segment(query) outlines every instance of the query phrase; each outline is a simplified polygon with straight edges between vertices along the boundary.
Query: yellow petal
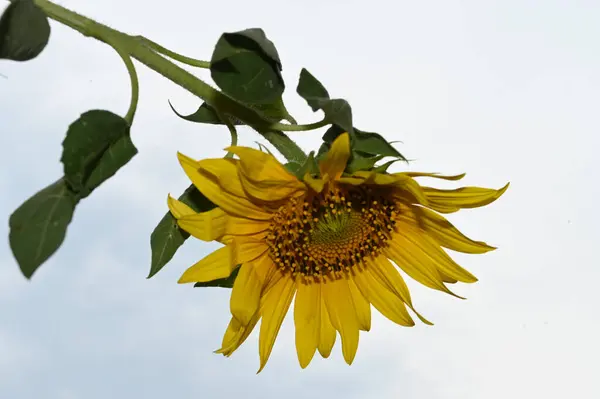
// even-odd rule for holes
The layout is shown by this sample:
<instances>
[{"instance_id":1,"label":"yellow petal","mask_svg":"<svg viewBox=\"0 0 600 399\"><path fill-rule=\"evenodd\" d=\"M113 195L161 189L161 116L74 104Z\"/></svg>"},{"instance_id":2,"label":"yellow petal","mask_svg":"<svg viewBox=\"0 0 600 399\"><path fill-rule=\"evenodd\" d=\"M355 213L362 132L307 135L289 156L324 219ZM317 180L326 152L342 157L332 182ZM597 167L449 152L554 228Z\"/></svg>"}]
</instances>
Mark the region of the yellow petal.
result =
<instances>
[{"instance_id":1,"label":"yellow petal","mask_svg":"<svg viewBox=\"0 0 600 399\"><path fill-rule=\"evenodd\" d=\"M330 320L334 328L340 333L342 344L342 350L343 356L347 364L352 364L358 347L359 337L359 326L350 291L348 281L344 279L322 284L323 294Z\"/></svg>"},{"instance_id":2,"label":"yellow petal","mask_svg":"<svg viewBox=\"0 0 600 399\"><path fill-rule=\"evenodd\" d=\"M389 241L389 246L382 252L397 265L407 274L413 279L430 288L442 291L459 298L464 299L451 291L444 285L443 280L436 268L431 262L424 261L422 256L415 256L411 251L415 247L405 238L396 234L393 240Z\"/></svg>"},{"instance_id":3,"label":"yellow petal","mask_svg":"<svg viewBox=\"0 0 600 399\"><path fill-rule=\"evenodd\" d=\"M290 278L283 278L273 286L271 290L263 296L263 304L261 307L262 320L260 329L259 344L260 367L257 374L265 367L270 355L278 333L295 293L295 282Z\"/></svg>"},{"instance_id":4,"label":"yellow petal","mask_svg":"<svg viewBox=\"0 0 600 399\"><path fill-rule=\"evenodd\" d=\"M358 171L353 173L352 177L359 178L363 178L366 184L387 185L393 185L403 181L410 180L407 176L399 175L382 174L369 171Z\"/></svg>"},{"instance_id":5,"label":"yellow petal","mask_svg":"<svg viewBox=\"0 0 600 399\"><path fill-rule=\"evenodd\" d=\"M281 163L271 155L248 147L230 147L226 149L237 155L240 159L239 167L241 183L247 193L253 197L265 201L278 201L292 196L299 191L305 189L305 186L293 175L289 173Z\"/></svg>"},{"instance_id":6,"label":"yellow petal","mask_svg":"<svg viewBox=\"0 0 600 399\"><path fill-rule=\"evenodd\" d=\"M423 317L420 313L416 311L412 303L410 292L403 278L398 271L385 256L381 255L376 258L368 262L368 270L378 283L385 287L401 299L419 318L425 324L431 325L433 324Z\"/></svg>"},{"instance_id":7,"label":"yellow petal","mask_svg":"<svg viewBox=\"0 0 600 399\"><path fill-rule=\"evenodd\" d=\"M237 265L234 261L232 254L232 250L228 245L213 252L186 270L177 283L204 282L211 281L217 279L229 277L232 271Z\"/></svg>"},{"instance_id":8,"label":"yellow petal","mask_svg":"<svg viewBox=\"0 0 600 399\"><path fill-rule=\"evenodd\" d=\"M421 262L421 264L436 268L437 270L450 277L459 281L467 283L472 283L477 281L476 277L453 261L446 253L431 237L409 224L402 222L396 225L400 234L403 235L409 245L404 246L404 251L409 252Z\"/></svg>"},{"instance_id":9,"label":"yellow petal","mask_svg":"<svg viewBox=\"0 0 600 399\"><path fill-rule=\"evenodd\" d=\"M218 240L226 234L227 230L227 224L228 218L225 212L219 208L215 208L209 212L195 213L191 215L182 216L178 221L178 226L193 236L204 241L209 241Z\"/></svg>"},{"instance_id":10,"label":"yellow petal","mask_svg":"<svg viewBox=\"0 0 600 399\"><path fill-rule=\"evenodd\" d=\"M508 184L498 190L476 187L464 187L453 190L444 190L427 187L423 187L423 190L430 203L430 208L437 210L436 206L451 208L474 208L487 205L498 199L508 188Z\"/></svg>"},{"instance_id":11,"label":"yellow petal","mask_svg":"<svg viewBox=\"0 0 600 399\"><path fill-rule=\"evenodd\" d=\"M264 181L262 180L300 183L293 174L289 173L285 167L272 155L252 148L239 146L232 146L225 149L240 157L240 165L241 169L248 178L254 181Z\"/></svg>"},{"instance_id":12,"label":"yellow petal","mask_svg":"<svg viewBox=\"0 0 600 399\"><path fill-rule=\"evenodd\" d=\"M406 179L397 181L394 185L397 189L396 196L404 199L408 199L410 203L420 204L424 206L429 206L430 199L426 195L423 188L415 180L411 178Z\"/></svg>"},{"instance_id":13,"label":"yellow petal","mask_svg":"<svg viewBox=\"0 0 600 399\"><path fill-rule=\"evenodd\" d=\"M244 189L250 197L265 202L273 202L299 196L304 193L306 188L301 182L295 183L283 183L279 181L272 181L264 180L255 182L245 178L244 174L240 174L241 181Z\"/></svg>"},{"instance_id":14,"label":"yellow petal","mask_svg":"<svg viewBox=\"0 0 600 399\"><path fill-rule=\"evenodd\" d=\"M404 302L396 295L385 286L376 280L368 267L366 270L358 273L354 276L354 280L361 292L376 309L383 315L392 321L400 325L409 327L416 325L406 309Z\"/></svg>"},{"instance_id":15,"label":"yellow petal","mask_svg":"<svg viewBox=\"0 0 600 399\"><path fill-rule=\"evenodd\" d=\"M270 221L260 221L248 219L241 217L237 217L228 215L228 218L226 232L227 235L243 236L248 235L252 235L266 231L269 227L271 223Z\"/></svg>"},{"instance_id":16,"label":"yellow petal","mask_svg":"<svg viewBox=\"0 0 600 399\"><path fill-rule=\"evenodd\" d=\"M232 318L224 335L221 349L215 350L215 353L223 354L224 356L229 357L247 338L253 330L260 318L260 312L256 312L248 325L242 325L236 318Z\"/></svg>"},{"instance_id":17,"label":"yellow petal","mask_svg":"<svg viewBox=\"0 0 600 399\"><path fill-rule=\"evenodd\" d=\"M320 163L320 170L322 175L328 174L334 181L340 178L346 167L348 160L350 157L350 142L348 133L342 133L334 141L330 149L323 160Z\"/></svg>"},{"instance_id":18,"label":"yellow petal","mask_svg":"<svg viewBox=\"0 0 600 399\"><path fill-rule=\"evenodd\" d=\"M365 297L358 288L353 280L349 278L348 283L353 305L356 312L357 322L358 320L359 329L365 331L370 331L371 325L371 309L370 304Z\"/></svg>"},{"instance_id":19,"label":"yellow petal","mask_svg":"<svg viewBox=\"0 0 600 399\"><path fill-rule=\"evenodd\" d=\"M321 285L321 292L320 315L320 323L319 339L318 350L320 354L323 358L327 358L330 356L331 352L336 340L336 332L331 322L327 308L324 301L323 294L323 285Z\"/></svg>"},{"instance_id":20,"label":"yellow petal","mask_svg":"<svg viewBox=\"0 0 600 399\"><path fill-rule=\"evenodd\" d=\"M481 254L497 249L481 241L475 241L467 237L463 234L445 218L431 210L423 207L401 207L399 214L399 219L409 224L417 225L424 230L443 247L460 252L472 254Z\"/></svg>"},{"instance_id":21,"label":"yellow petal","mask_svg":"<svg viewBox=\"0 0 600 399\"><path fill-rule=\"evenodd\" d=\"M269 220L272 216L266 211L246 198L237 174L237 170L235 160L227 159L209 159L198 162L182 154L177 155L185 172L196 187L212 202L221 208L227 213L244 218L260 220Z\"/></svg>"},{"instance_id":22,"label":"yellow petal","mask_svg":"<svg viewBox=\"0 0 600 399\"><path fill-rule=\"evenodd\" d=\"M316 193L321 193L323 190L325 185L330 179L329 180L329 175L325 175L321 178L316 178L312 177L310 173L309 174L308 172L304 175L303 180L308 186L310 188Z\"/></svg>"},{"instance_id":23,"label":"yellow petal","mask_svg":"<svg viewBox=\"0 0 600 399\"><path fill-rule=\"evenodd\" d=\"M246 263L241 266L234 283L230 299L230 307L231 313L242 325L246 325L250 324L252 317L257 311L259 307L262 285L260 280L256 274L252 264Z\"/></svg>"},{"instance_id":24,"label":"yellow petal","mask_svg":"<svg viewBox=\"0 0 600 399\"><path fill-rule=\"evenodd\" d=\"M367 183L367 179L361 177L353 176L351 177L340 177L338 180L339 183L342 184L357 186Z\"/></svg>"},{"instance_id":25,"label":"yellow petal","mask_svg":"<svg viewBox=\"0 0 600 399\"><path fill-rule=\"evenodd\" d=\"M298 283L294 309L295 337L297 355L301 368L306 368L313 358L319 343L321 292L321 288L320 284L308 284Z\"/></svg>"},{"instance_id":26,"label":"yellow petal","mask_svg":"<svg viewBox=\"0 0 600 399\"><path fill-rule=\"evenodd\" d=\"M466 173L455 175L441 175L437 173L433 173L413 172L402 172L398 173L401 174L412 177L428 177L446 180L455 181L459 180L465 177Z\"/></svg>"},{"instance_id":27,"label":"yellow petal","mask_svg":"<svg viewBox=\"0 0 600 399\"><path fill-rule=\"evenodd\" d=\"M256 259L260 256L267 252L268 248L267 244L262 240L257 240L249 238L244 238L238 237L235 241L233 247L235 255L235 263L240 264L250 262Z\"/></svg>"},{"instance_id":28,"label":"yellow petal","mask_svg":"<svg viewBox=\"0 0 600 399\"><path fill-rule=\"evenodd\" d=\"M277 267L274 264L271 258L268 253L264 253L252 262L256 274L260 281L263 288L263 295L271 289L280 279L284 277Z\"/></svg>"},{"instance_id":29,"label":"yellow petal","mask_svg":"<svg viewBox=\"0 0 600 399\"><path fill-rule=\"evenodd\" d=\"M171 213L177 220L184 216L194 215L197 213L190 207L184 203L174 198L169 195L168 198L168 206Z\"/></svg>"}]
</instances>

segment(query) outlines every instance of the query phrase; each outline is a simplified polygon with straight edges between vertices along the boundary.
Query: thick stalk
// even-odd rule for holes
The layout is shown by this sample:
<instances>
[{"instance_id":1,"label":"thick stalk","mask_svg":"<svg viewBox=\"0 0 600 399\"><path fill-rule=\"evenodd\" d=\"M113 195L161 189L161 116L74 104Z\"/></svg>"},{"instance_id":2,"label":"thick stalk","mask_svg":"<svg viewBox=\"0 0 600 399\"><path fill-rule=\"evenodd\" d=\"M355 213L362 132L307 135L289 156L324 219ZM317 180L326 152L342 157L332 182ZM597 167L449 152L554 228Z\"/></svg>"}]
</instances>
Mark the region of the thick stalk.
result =
<instances>
[{"instance_id":1,"label":"thick stalk","mask_svg":"<svg viewBox=\"0 0 600 399\"><path fill-rule=\"evenodd\" d=\"M306 159L306 154L291 140L280 131L287 130L291 125L270 122L257 112L223 94L189 72L159 54L140 41L138 37L131 36L111 28L47 0L34 0L35 4L45 12L47 16L83 34L119 48L124 53L140 62L203 100L209 105L222 112L234 116L253 128L271 142L288 160L301 161ZM295 126L293 130L302 130Z\"/></svg>"}]
</instances>

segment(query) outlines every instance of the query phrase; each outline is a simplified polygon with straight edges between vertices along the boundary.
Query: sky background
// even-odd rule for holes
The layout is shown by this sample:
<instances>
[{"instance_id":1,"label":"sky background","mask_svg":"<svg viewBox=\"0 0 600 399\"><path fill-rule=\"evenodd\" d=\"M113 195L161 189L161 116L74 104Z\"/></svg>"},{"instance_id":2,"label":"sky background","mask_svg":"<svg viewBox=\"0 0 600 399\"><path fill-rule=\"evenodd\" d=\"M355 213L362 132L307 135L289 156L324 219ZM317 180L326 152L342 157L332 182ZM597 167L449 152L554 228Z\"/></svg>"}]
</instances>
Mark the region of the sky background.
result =
<instances>
[{"instance_id":1,"label":"sky background","mask_svg":"<svg viewBox=\"0 0 600 399\"><path fill-rule=\"evenodd\" d=\"M362 333L358 355L350 368L343 361L338 339L330 360L316 357L306 371L297 366L292 318L287 317L265 371L258 375L257 333L229 359L215 354L229 319L229 289L196 289L175 282L184 270L217 246L189 240L168 266L151 280L146 280L150 262L149 235L166 210L166 193L177 195L189 184L176 159L176 150L196 158L223 156L230 139L226 129L185 122L170 112L168 99L183 113L193 112L201 101L140 64L141 99L131 135L140 153L123 169L78 206L63 247L28 281L22 276L5 240L0 246L0 399L211 398L242 396L246 398L530 398L599 398L598 363L600 356L597 282L600 272L597 250L600 222L598 172L600 85L600 1L329 1L222 1L63 0L59 3L125 32L143 35L185 55L208 60L220 33L261 26L276 45L282 60L287 88L284 98L289 110L302 124L321 119L294 92L302 66L322 81L333 97L347 98L353 108L355 126L404 142L396 147L411 160L409 170L468 174L463 183L498 188L511 181L510 190L492 206L451 215L450 220L468 235L500 248L484 256L454 255L480 282L454 289L469 300L462 301L409 282L417 308L436 325L401 328L377 314L370 333ZM0 108L0 236L8 237L8 216L27 198L62 175L61 144L68 125L88 109L106 109L124 115L129 103L129 80L121 61L110 48L53 22L50 43L39 57L25 64L1 60L0 64ZM317 149L322 131L291 134L305 150ZM253 146L259 135L242 129L240 143ZM195 70L200 77L209 78L207 71Z\"/></svg>"}]
</instances>

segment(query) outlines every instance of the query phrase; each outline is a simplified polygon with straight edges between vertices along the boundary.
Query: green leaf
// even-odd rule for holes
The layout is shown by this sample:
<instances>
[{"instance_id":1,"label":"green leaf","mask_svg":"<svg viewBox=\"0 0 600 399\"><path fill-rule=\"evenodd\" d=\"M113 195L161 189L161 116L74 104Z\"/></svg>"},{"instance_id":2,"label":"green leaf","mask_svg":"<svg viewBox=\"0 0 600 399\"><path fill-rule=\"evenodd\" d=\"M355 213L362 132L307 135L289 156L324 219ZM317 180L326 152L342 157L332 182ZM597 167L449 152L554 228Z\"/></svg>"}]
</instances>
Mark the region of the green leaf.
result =
<instances>
[{"instance_id":1,"label":"green leaf","mask_svg":"<svg viewBox=\"0 0 600 399\"><path fill-rule=\"evenodd\" d=\"M180 114L173 106L169 100L169 104L172 110L176 115L185 120L198 123L215 124L224 124L219 117L213 108L206 103L202 103L201 105L194 113L187 115ZM233 117L229 117L232 124L237 125L242 125L243 123L238 119Z\"/></svg>"},{"instance_id":2,"label":"green leaf","mask_svg":"<svg viewBox=\"0 0 600 399\"><path fill-rule=\"evenodd\" d=\"M234 284L236 278L239 272L240 266L239 264L232 272L230 276L226 278L217 279L212 281L206 282L199 282L194 284L194 287L213 287L232 288Z\"/></svg>"},{"instance_id":3,"label":"green leaf","mask_svg":"<svg viewBox=\"0 0 600 399\"><path fill-rule=\"evenodd\" d=\"M259 112L268 120L274 122L280 122L281 120L285 120L292 124L297 124L297 121L289 113L285 106L281 97L274 102L267 104L246 104L251 108L252 108Z\"/></svg>"},{"instance_id":4,"label":"green leaf","mask_svg":"<svg viewBox=\"0 0 600 399\"><path fill-rule=\"evenodd\" d=\"M11 249L25 277L30 278L42 263L46 261L61 245L65 237L67 228L72 219L75 207L78 201L77 197L68 187L63 178L38 192L26 201L10 216L9 223L10 230L9 239Z\"/></svg>"},{"instance_id":5,"label":"green leaf","mask_svg":"<svg viewBox=\"0 0 600 399\"><path fill-rule=\"evenodd\" d=\"M329 123L337 125L352 136L353 136L352 110L348 102L342 99L330 99L329 94L322 84L309 72L304 68L301 70L299 82L297 88L297 93L306 100L313 111L321 110L325 113L325 118Z\"/></svg>"},{"instance_id":6,"label":"green leaf","mask_svg":"<svg viewBox=\"0 0 600 399\"><path fill-rule=\"evenodd\" d=\"M100 110L93 110L82 114L80 118L70 125L65 139L63 143L63 153L60 161L64 164L65 178L72 189L83 197L87 196L103 182L112 176L136 154L137 150L130 139L129 124L123 118L108 111Z\"/></svg>"},{"instance_id":7,"label":"green leaf","mask_svg":"<svg viewBox=\"0 0 600 399\"><path fill-rule=\"evenodd\" d=\"M282 120L286 120L293 124L297 124L296 120L288 112L280 97L277 101L271 104L244 104L259 112L267 120L274 122L278 122ZM194 113L187 115L180 114L169 101L169 104L172 110L176 115L185 120L198 123L215 124L224 124L219 117L213 107L203 102L201 105ZM229 121L234 125L243 125L244 123L240 120L228 114Z\"/></svg>"},{"instance_id":8,"label":"green leaf","mask_svg":"<svg viewBox=\"0 0 600 399\"><path fill-rule=\"evenodd\" d=\"M316 157L317 160L321 160L327 153L329 150L331 146L331 145L326 142L323 142L319 148Z\"/></svg>"},{"instance_id":9,"label":"green leaf","mask_svg":"<svg viewBox=\"0 0 600 399\"><path fill-rule=\"evenodd\" d=\"M395 159L384 163L384 164L376 166L372 170L377 173L386 173L389 167L393 164L402 159Z\"/></svg>"},{"instance_id":10,"label":"green leaf","mask_svg":"<svg viewBox=\"0 0 600 399\"><path fill-rule=\"evenodd\" d=\"M354 128L355 133L351 140L352 153L367 158L374 156L379 156L386 157L388 156L397 158L406 162L406 158L393 147L387 140L377 133L367 132ZM322 138L324 143L319 152L318 158L323 155L321 151L327 151L335 139L345 131L342 128L333 124L325 133Z\"/></svg>"},{"instance_id":11,"label":"green leaf","mask_svg":"<svg viewBox=\"0 0 600 399\"><path fill-rule=\"evenodd\" d=\"M16 61L25 61L33 59L40 54L47 44L50 36L50 26L47 18L43 11L38 8L32 0L17 0L11 2L0 18L0 59L8 59Z\"/></svg>"},{"instance_id":12,"label":"green leaf","mask_svg":"<svg viewBox=\"0 0 600 399\"><path fill-rule=\"evenodd\" d=\"M377 133L367 132L361 131L355 128L355 142L353 148L367 154L389 156L398 158L402 160L406 160L403 155L396 150L387 140Z\"/></svg>"},{"instance_id":13,"label":"green leaf","mask_svg":"<svg viewBox=\"0 0 600 399\"><path fill-rule=\"evenodd\" d=\"M307 70L304 67L301 71L299 81L297 88L297 92L301 97L305 99L314 112L320 109L319 101L325 99L330 99L329 93L321 83Z\"/></svg>"},{"instance_id":14,"label":"green leaf","mask_svg":"<svg viewBox=\"0 0 600 399\"><path fill-rule=\"evenodd\" d=\"M224 33L217 42L211 60L210 70L212 78L222 91L233 98L244 103L255 104L266 104L273 103L280 98L285 88L281 72L282 68L278 53L274 45L266 36L262 29L255 28L231 33Z\"/></svg>"},{"instance_id":15,"label":"green leaf","mask_svg":"<svg viewBox=\"0 0 600 399\"><path fill-rule=\"evenodd\" d=\"M313 151L309 153L309 154L306 160L300 167L297 171L296 175L298 179L303 179L306 173L308 173L313 176L320 176L320 171L318 163L315 157L315 152Z\"/></svg>"},{"instance_id":16,"label":"green leaf","mask_svg":"<svg viewBox=\"0 0 600 399\"><path fill-rule=\"evenodd\" d=\"M285 164L284 165L284 166L288 171L297 176L302 166L303 165L297 162L289 162Z\"/></svg>"},{"instance_id":17,"label":"green leaf","mask_svg":"<svg viewBox=\"0 0 600 399\"><path fill-rule=\"evenodd\" d=\"M147 278L150 278L160 271L172 258L178 249L190 235L186 232L177 226L177 221L170 212L167 212L155 228L151 235L150 241L151 247L151 267L150 272ZM204 212L212 209L216 206L206 198L194 185L190 185L178 199L197 212Z\"/></svg>"},{"instance_id":18,"label":"green leaf","mask_svg":"<svg viewBox=\"0 0 600 399\"><path fill-rule=\"evenodd\" d=\"M369 156L366 157L356 152L352 154L351 160L348 163L346 170L349 174L357 171L366 170L371 170L377 162L383 158L384 156L381 155Z\"/></svg>"},{"instance_id":19,"label":"green leaf","mask_svg":"<svg viewBox=\"0 0 600 399\"><path fill-rule=\"evenodd\" d=\"M260 143L255 141L255 142L258 146L260 151L266 153L270 155L273 155L271 151L264 145Z\"/></svg>"},{"instance_id":20,"label":"green leaf","mask_svg":"<svg viewBox=\"0 0 600 399\"><path fill-rule=\"evenodd\" d=\"M317 159L322 159L330 149L332 144L339 135L345 132L345 130L338 126L334 124L329 127L322 137L323 142L319 149L317 155ZM354 139L350 135L350 143L352 148Z\"/></svg>"}]
</instances>

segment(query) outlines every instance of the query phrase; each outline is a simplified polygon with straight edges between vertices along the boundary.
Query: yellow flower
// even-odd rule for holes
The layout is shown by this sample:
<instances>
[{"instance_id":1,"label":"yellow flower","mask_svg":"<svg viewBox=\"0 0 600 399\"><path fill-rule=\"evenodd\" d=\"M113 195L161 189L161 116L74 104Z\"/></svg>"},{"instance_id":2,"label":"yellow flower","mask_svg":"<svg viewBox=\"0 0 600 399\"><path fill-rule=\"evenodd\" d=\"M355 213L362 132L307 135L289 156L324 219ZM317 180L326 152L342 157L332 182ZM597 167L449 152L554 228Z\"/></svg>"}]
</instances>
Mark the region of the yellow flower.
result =
<instances>
[{"instance_id":1,"label":"yellow flower","mask_svg":"<svg viewBox=\"0 0 600 399\"><path fill-rule=\"evenodd\" d=\"M283 320L295 295L294 318L297 355L302 369L309 364L317 350L325 359L329 356L336 339L336 330L341 336L343 357L349 365L353 362L359 342L359 330L369 331L371 322L371 305L389 319L403 326L414 326L408 307L424 323L431 324L414 310L409 291L395 264L412 278L428 287L454 295L444 283L477 282L475 277L452 260L441 247L465 253L480 254L495 249L485 243L467 238L440 214L487 205L501 196L509 185L499 190L474 187L444 190L421 186L413 178L424 176L457 181L465 175L446 176L424 173L380 174L364 171L342 176L350 155L349 134L342 134L335 141L320 165L321 178L306 174L301 182L271 155L246 147L228 147L239 159L209 159L197 161L180 154L179 159L187 175L199 190L218 207L208 212L199 213L169 196L169 206L180 227L198 239L221 242L225 245L184 271L179 283L204 282L227 277L241 264L230 298L231 319L218 352L228 357L243 343L261 318L259 342L260 372L266 364Z\"/></svg>"}]
</instances>

